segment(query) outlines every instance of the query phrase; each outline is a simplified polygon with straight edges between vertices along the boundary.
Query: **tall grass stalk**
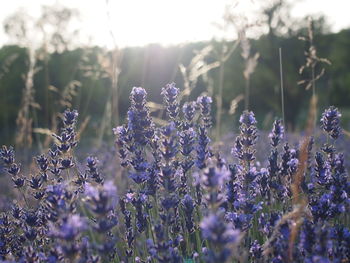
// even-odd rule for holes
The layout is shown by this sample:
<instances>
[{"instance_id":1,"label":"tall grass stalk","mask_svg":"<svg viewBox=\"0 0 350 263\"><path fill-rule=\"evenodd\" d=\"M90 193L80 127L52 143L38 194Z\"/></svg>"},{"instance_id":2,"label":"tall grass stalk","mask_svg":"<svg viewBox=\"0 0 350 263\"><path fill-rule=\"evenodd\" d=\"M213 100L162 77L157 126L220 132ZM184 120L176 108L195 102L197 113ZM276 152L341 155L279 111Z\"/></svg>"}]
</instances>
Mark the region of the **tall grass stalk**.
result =
<instances>
[{"instance_id":1,"label":"tall grass stalk","mask_svg":"<svg viewBox=\"0 0 350 263\"><path fill-rule=\"evenodd\" d=\"M219 61L219 75L218 94L216 97L217 108L216 115L216 141L219 141L221 133L222 108L222 101L224 81L225 64L226 62L239 45L240 39L237 39L232 46L231 46L229 50L224 39L223 41L222 39L221 52L220 50Z\"/></svg>"},{"instance_id":2,"label":"tall grass stalk","mask_svg":"<svg viewBox=\"0 0 350 263\"><path fill-rule=\"evenodd\" d=\"M312 133L315 128L316 119L317 113L317 99L314 94L311 99L308 120L307 119L306 135L304 140L301 146L299 157L299 164L297 172L293 180L291 187L292 195L292 200L295 211L299 207L298 213L295 214L296 216L292 225L290 239L289 237L288 252L288 262L293 262L293 249L301 226L304 220L304 217L307 216L308 210L307 206L308 204L308 198L305 194L304 196L301 186L304 179L306 168L307 170L308 151L308 147Z\"/></svg>"},{"instance_id":3,"label":"tall grass stalk","mask_svg":"<svg viewBox=\"0 0 350 263\"><path fill-rule=\"evenodd\" d=\"M191 92L197 85L197 84L201 77L204 81L208 79L207 75L211 70L216 68L220 66L220 61L215 61L211 63L207 63L207 58L211 56L213 51L213 45L208 45L203 48L199 50L195 50L195 56L191 59L190 63L186 66L182 64L179 65L179 69L181 73L184 83L184 87L183 91L179 95L179 102L186 97L190 96ZM211 95L213 94L208 94Z\"/></svg>"},{"instance_id":4,"label":"tall grass stalk","mask_svg":"<svg viewBox=\"0 0 350 263\"><path fill-rule=\"evenodd\" d=\"M312 89L312 96L316 98L316 81L320 79L325 73L325 69L321 65L324 64L331 65L331 63L328 59L317 56L317 50L314 44L314 29L313 20L309 17L308 24L308 35L305 37L299 37L299 39L308 43L309 47L307 51L305 51L305 56L306 60L305 64L300 67L299 72L301 75L305 69L309 69L311 75L309 79L305 79L298 82L299 85L305 85L305 90ZM319 72L316 72L316 67L319 68ZM321 66L317 67L319 65Z\"/></svg>"},{"instance_id":5,"label":"tall grass stalk","mask_svg":"<svg viewBox=\"0 0 350 263\"><path fill-rule=\"evenodd\" d=\"M34 75L36 71L36 58L34 49L29 47L28 49L28 70L25 76L25 86L23 92L21 106L17 116L16 123L18 128L18 132L16 138L16 145L21 146L25 146L26 151L32 144L33 140L32 136L33 124L33 120L37 125L36 109L40 107L35 101L34 79ZM41 143L39 139L38 134L35 134L40 152L42 149ZM30 155L25 154L26 157Z\"/></svg>"},{"instance_id":6,"label":"tall grass stalk","mask_svg":"<svg viewBox=\"0 0 350 263\"><path fill-rule=\"evenodd\" d=\"M255 69L257 65L259 56L260 56L258 52L256 52L252 57L251 52L251 46L246 34L245 30L243 30L241 34L241 45L242 51L241 55L244 60L245 64L245 69L244 67L243 75L245 79L245 110L249 110L250 102L249 104L250 90L250 84L251 74L254 73Z\"/></svg>"},{"instance_id":7,"label":"tall grass stalk","mask_svg":"<svg viewBox=\"0 0 350 263\"><path fill-rule=\"evenodd\" d=\"M284 94L283 77L283 73L282 56L282 50L283 49L279 48L279 54L280 72L280 80L281 96L281 100L282 116L283 124L286 130L285 115L285 111L284 98Z\"/></svg>"}]
</instances>

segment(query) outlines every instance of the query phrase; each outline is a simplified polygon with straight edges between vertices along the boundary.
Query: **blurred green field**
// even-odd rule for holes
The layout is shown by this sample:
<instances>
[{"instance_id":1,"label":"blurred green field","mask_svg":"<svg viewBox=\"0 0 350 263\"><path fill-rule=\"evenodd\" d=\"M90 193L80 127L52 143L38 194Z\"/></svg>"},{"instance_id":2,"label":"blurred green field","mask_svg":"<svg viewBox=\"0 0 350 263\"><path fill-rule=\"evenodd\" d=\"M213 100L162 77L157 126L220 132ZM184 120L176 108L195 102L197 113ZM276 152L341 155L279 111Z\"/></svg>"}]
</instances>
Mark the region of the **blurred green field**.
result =
<instances>
[{"instance_id":1,"label":"blurred green field","mask_svg":"<svg viewBox=\"0 0 350 263\"><path fill-rule=\"evenodd\" d=\"M344 129L349 130L350 112L350 49L350 29L345 29L337 33L330 32L327 22L322 16L313 21L312 30L314 38L312 43L298 39L307 36L309 31L307 19L296 22L286 30L286 25L265 22L260 27L268 27L268 32L255 39L249 39L244 36L251 28L247 25L235 28L240 37L235 40L215 40L167 46L152 44L142 47L127 47L111 50L95 46L68 47L69 35L62 29L36 49L18 40L18 45L5 45L0 48L0 144L37 145L47 147L50 134L56 130L60 119L58 114L68 108L78 109L85 139L98 144L112 138L112 128L124 121L128 105L128 96L133 86L142 86L147 90L152 116L160 120L164 117L164 111L160 106L162 99L160 93L162 86L173 81L183 92L181 103L191 100L204 93L213 97L213 120L217 139L226 134L237 131L238 115L245 107L245 102L249 97L249 109L254 111L259 122L259 128L265 130L269 129L275 117L284 118L287 130L292 132L304 129L312 89L305 89L306 84L312 81L311 67L300 74L299 70L308 60L306 52L315 47L317 59L326 58L331 64L316 61L315 74L324 73L319 78L314 75L319 112L331 104L341 109ZM6 23L9 35L19 38L18 26L26 17L15 17L9 27ZM276 10L265 9L261 14L270 17L278 17L285 3L276 1ZM279 48L282 53L284 104L284 116L282 116L280 65ZM67 9L57 11L57 21L62 21L62 15ZM303 80L307 81L302 86L297 83ZM247 86L250 93L247 97Z\"/></svg>"}]
</instances>

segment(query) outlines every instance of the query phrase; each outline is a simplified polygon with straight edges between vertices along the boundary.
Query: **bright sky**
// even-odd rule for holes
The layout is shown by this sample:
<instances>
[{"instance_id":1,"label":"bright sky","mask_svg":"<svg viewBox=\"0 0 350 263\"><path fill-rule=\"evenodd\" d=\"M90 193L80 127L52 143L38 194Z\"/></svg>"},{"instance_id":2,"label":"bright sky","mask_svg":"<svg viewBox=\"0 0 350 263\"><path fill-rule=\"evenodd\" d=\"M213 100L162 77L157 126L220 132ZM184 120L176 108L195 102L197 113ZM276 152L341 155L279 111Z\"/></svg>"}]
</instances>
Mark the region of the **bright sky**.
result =
<instances>
[{"instance_id":1,"label":"bright sky","mask_svg":"<svg viewBox=\"0 0 350 263\"><path fill-rule=\"evenodd\" d=\"M34 18L39 16L43 4L48 5L58 3L64 6L76 8L81 12L79 22L74 25L80 29L79 43L90 43L112 48L113 44L109 31L111 27L119 46L138 46L152 43L171 44L209 39L215 36L219 36L218 29L213 26L213 22L221 21L224 8L229 0L109 0L108 7L111 19L108 21L106 0L11 0L7 1L3 0L0 11L0 23L2 24L6 17L21 8ZM309 14L316 15L325 14L334 31L350 27L350 21L348 12L350 8L350 0L296 0L291 13L292 17L302 17ZM236 9L252 18L257 10L260 2L268 0L232 0L238 2ZM0 45L8 43L8 39L1 26L0 33Z\"/></svg>"}]
</instances>

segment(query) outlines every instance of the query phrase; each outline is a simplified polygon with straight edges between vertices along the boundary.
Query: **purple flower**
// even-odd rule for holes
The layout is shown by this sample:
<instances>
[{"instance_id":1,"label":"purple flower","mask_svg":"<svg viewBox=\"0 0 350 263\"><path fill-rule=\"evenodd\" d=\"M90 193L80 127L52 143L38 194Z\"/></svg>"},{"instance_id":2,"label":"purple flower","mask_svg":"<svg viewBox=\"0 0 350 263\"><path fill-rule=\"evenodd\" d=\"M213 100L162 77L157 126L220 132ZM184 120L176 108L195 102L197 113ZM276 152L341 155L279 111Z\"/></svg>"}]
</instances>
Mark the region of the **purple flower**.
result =
<instances>
[{"instance_id":1,"label":"purple flower","mask_svg":"<svg viewBox=\"0 0 350 263\"><path fill-rule=\"evenodd\" d=\"M128 123L127 128L130 138L135 143L134 147L142 147L149 143L151 138L154 134L153 123L151 119L149 114L149 110L146 105L146 97L147 93L143 88L139 87L134 87L131 93L131 106L129 109L127 114L128 118ZM115 131L118 132L118 130Z\"/></svg>"},{"instance_id":2,"label":"purple flower","mask_svg":"<svg viewBox=\"0 0 350 263\"><path fill-rule=\"evenodd\" d=\"M235 243L239 241L240 231L238 230L233 229L233 225L229 223L224 222L222 218L222 217L219 216L215 214L210 214L210 215L206 217L201 221L200 226L202 230L203 239L204 238L211 242L215 244L221 244L225 245L231 243Z\"/></svg>"},{"instance_id":3,"label":"purple flower","mask_svg":"<svg viewBox=\"0 0 350 263\"><path fill-rule=\"evenodd\" d=\"M72 111L68 109L64 112L64 122L65 126L70 126L74 125L77 121L77 118L79 114L78 114L77 110L74 110Z\"/></svg>"},{"instance_id":4,"label":"purple flower","mask_svg":"<svg viewBox=\"0 0 350 263\"><path fill-rule=\"evenodd\" d=\"M34 189L39 189L42 185L42 177L40 176L32 176L30 180L29 179L30 187Z\"/></svg>"},{"instance_id":5,"label":"purple flower","mask_svg":"<svg viewBox=\"0 0 350 263\"><path fill-rule=\"evenodd\" d=\"M141 87L133 87L132 91L131 92L130 99L132 103L136 108L140 109L145 106L146 102L146 100L147 92Z\"/></svg>"},{"instance_id":6,"label":"purple flower","mask_svg":"<svg viewBox=\"0 0 350 263\"><path fill-rule=\"evenodd\" d=\"M277 147L283 138L284 136L284 127L281 120L275 120L273 124L273 128L271 133L269 135L270 140L271 138L271 143L272 147Z\"/></svg>"},{"instance_id":7,"label":"purple flower","mask_svg":"<svg viewBox=\"0 0 350 263\"><path fill-rule=\"evenodd\" d=\"M207 249L204 254L204 262L226 262L232 255L232 247L238 245L240 238L240 231L233 228L232 223L226 223L221 212L213 214L213 212L206 217L201 220L200 226L202 233L203 238L208 241L211 246L217 249Z\"/></svg>"},{"instance_id":8,"label":"purple flower","mask_svg":"<svg viewBox=\"0 0 350 263\"><path fill-rule=\"evenodd\" d=\"M211 110L212 98L208 96L199 96L197 100L197 105L199 108L201 112L201 116L203 123L204 127L208 128L211 127L211 116L210 118Z\"/></svg>"},{"instance_id":9,"label":"purple flower","mask_svg":"<svg viewBox=\"0 0 350 263\"><path fill-rule=\"evenodd\" d=\"M199 105L201 112L204 115L209 115L210 113L212 101L212 98L208 96L201 96L197 98L197 105Z\"/></svg>"},{"instance_id":10,"label":"purple flower","mask_svg":"<svg viewBox=\"0 0 350 263\"><path fill-rule=\"evenodd\" d=\"M128 164L129 160L127 159L128 157L128 144L129 144L131 140L128 131L127 127L124 125L113 128L113 131L116 136L117 137L115 142L118 147L119 155L121 161L121 165L125 168Z\"/></svg>"},{"instance_id":11,"label":"purple flower","mask_svg":"<svg viewBox=\"0 0 350 263\"><path fill-rule=\"evenodd\" d=\"M90 209L96 214L100 216L103 216L114 209L117 203L117 189L113 182L111 181L106 181L103 186L99 186L95 187L89 184L85 184L85 194L90 205Z\"/></svg>"},{"instance_id":12,"label":"purple flower","mask_svg":"<svg viewBox=\"0 0 350 263\"><path fill-rule=\"evenodd\" d=\"M179 200L177 196L175 195L169 195L165 197L161 202L163 208L168 211L169 210L172 208L178 207L177 206L179 202Z\"/></svg>"},{"instance_id":13,"label":"purple flower","mask_svg":"<svg viewBox=\"0 0 350 263\"><path fill-rule=\"evenodd\" d=\"M256 125L257 121L256 120L253 112L245 111L244 111L242 115L241 115L239 120L240 124L243 124L248 127L255 125Z\"/></svg>"},{"instance_id":14,"label":"purple flower","mask_svg":"<svg viewBox=\"0 0 350 263\"><path fill-rule=\"evenodd\" d=\"M129 174L129 178L130 178L137 184L141 184L148 180L149 178L148 172L144 171L139 171L141 172L132 172Z\"/></svg>"},{"instance_id":15,"label":"purple flower","mask_svg":"<svg viewBox=\"0 0 350 263\"><path fill-rule=\"evenodd\" d=\"M182 109L184 114L185 120L190 124L193 120L196 110L196 102L192 101L193 102L185 102Z\"/></svg>"},{"instance_id":16,"label":"purple flower","mask_svg":"<svg viewBox=\"0 0 350 263\"><path fill-rule=\"evenodd\" d=\"M314 171L315 171L314 175L317 180L317 183L322 186L325 186L329 184L330 182L331 177L330 168L331 170L329 163L324 160L323 156L320 152L316 152L315 159L316 163L315 164Z\"/></svg>"},{"instance_id":17,"label":"purple flower","mask_svg":"<svg viewBox=\"0 0 350 263\"><path fill-rule=\"evenodd\" d=\"M202 182L206 187L211 188L213 189L222 187L225 181L229 178L230 174L230 173L225 167L220 169L221 168L213 167L208 167L210 168L206 168L202 175Z\"/></svg>"},{"instance_id":18,"label":"purple flower","mask_svg":"<svg viewBox=\"0 0 350 263\"><path fill-rule=\"evenodd\" d=\"M89 156L87 159L87 165L88 169L87 171L91 178L97 183L101 184L103 181L103 179L98 171L97 166L98 161L95 157Z\"/></svg>"},{"instance_id":19,"label":"purple flower","mask_svg":"<svg viewBox=\"0 0 350 263\"><path fill-rule=\"evenodd\" d=\"M323 112L321 119L321 128L327 133L334 139L338 138L341 132L340 123L340 119L341 115L337 108L336 109L333 105Z\"/></svg>"},{"instance_id":20,"label":"purple flower","mask_svg":"<svg viewBox=\"0 0 350 263\"><path fill-rule=\"evenodd\" d=\"M177 100L177 97L179 93L179 89L175 86L175 83L171 83L162 88L162 92L161 93L163 96L167 111L168 115L172 121L173 120L176 124L177 126L180 124L177 118L178 118L179 112L179 104Z\"/></svg>"},{"instance_id":21,"label":"purple flower","mask_svg":"<svg viewBox=\"0 0 350 263\"><path fill-rule=\"evenodd\" d=\"M232 212L227 214L226 215L225 217L230 223L231 221L235 229L239 229L244 231L251 227L251 221L254 215L241 213Z\"/></svg>"},{"instance_id":22,"label":"purple flower","mask_svg":"<svg viewBox=\"0 0 350 263\"><path fill-rule=\"evenodd\" d=\"M79 233L85 229L86 229L86 224L84 220L79 215L75 214L71 215L70 215L66 218L64 218L62 224L58 227L56 227L52 226L50 231L52 236L61 239L68 241L72 241L76 238Z\"/></svg>"},{"instance_id":23,"label":"purple flower","mask_svg":"<svg viewBox=\"0 0 350 263\"><path fill-rule=\"evenodd\" d=\"M257 137L257 133L256 122L253 112L244 111L240 118L240 135L236 137L234 148L232 150L233 155L239 159L244 167L255 160L255 149L253 148L256 142Z\"/></svg>"},{"instance_id":24,"label":"purple flower","mask_svg":"<svg viewBox=\"0 0 350 263\"><path fill-rule=\"evenodd\" d=\"M15 159L14 151L13 147L11 147L7 148L6 146L2 146L1 150L0 151L0 157L4 162L6 165L10 165L10 164L14 163Z\"/></svg>"},{"instance_id":25,"label":"purple flower","mask_svg":"<svg viewBox=\"0 0 350 263\"><path fill-rule=\"evenodd\" d=\"M43 155L41 155L36 158L36 162L41 171L41 172L45 173L48 170L49 164L48 158L44 157L46 156L42 154Z\"/></svg>"},{"instance_id":26,"label":"purple flower","mask_svg":"<svg viewBox=\"0 0 350 263\"><path fill-rule=\"evenodd\" d=\"M300 161L296 158L292 158L287 164L288 164L290 172L292 173L290 174L294 174L297 170L299 162Z\"/></svg>"},{"instance_id":27,"label":"purple flower","mask_svg":"<svg viewBox=\"0 0 350 263\"><path fill-rule=\"evenodd\" d=\"M263 254L262 255L263 250L262 246L259 244L258 240L254 240L254 241L251 245L249 250L251 259L255 262L260 262L258 261L262 258Z\"/></svg>"},{"instance_id":28,"label":"purple flower","mask_svg":"<svg viewBox=\"0 0 350 263\"><path fill-rule=\"evenodd\" d=\"M59 168L63 170L64 169L68 169L74 167L74 163L72 157L68 157L70 158L65 158L60 160L61 166Z\"/></svg>"},{"instance_id":29,"label":"purple flower","mask_svg":"<svg viewBox=\"0 0 350 263\"><path fill-rule=\"evenodd\" d=\"M198 134L197 133L198 139L198 143L196 151L197 153L197 159L195 162L197 167L201 169L205 168L207 165L207 161L210 155L209 146L210 140L208 136L208 133L205 127L199 127Z\"/></svg>"},{"instance_id":30,"label":"purple flower","mask_svg":"<svg viewBox=\"0 0 350 263\"><path fill-rule=\"evenodd\" d=\"M7 172L13 176L15 176L19 173L20 169L20 166L15 163L13 163L7 168Z\"/></svg>"}]
</instances>

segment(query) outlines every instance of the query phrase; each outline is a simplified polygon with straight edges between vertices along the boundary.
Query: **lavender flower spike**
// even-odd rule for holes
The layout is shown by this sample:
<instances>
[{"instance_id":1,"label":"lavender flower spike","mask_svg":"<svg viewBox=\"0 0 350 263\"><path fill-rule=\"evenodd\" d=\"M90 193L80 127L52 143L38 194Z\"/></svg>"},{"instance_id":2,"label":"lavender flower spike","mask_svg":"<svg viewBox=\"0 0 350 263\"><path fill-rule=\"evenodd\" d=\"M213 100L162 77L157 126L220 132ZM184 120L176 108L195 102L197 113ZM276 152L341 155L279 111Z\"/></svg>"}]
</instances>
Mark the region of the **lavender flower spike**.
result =
<instances>
[{"instance_id":1,"label":"lavender flower spike","mask_svg":"<svg viewBox=\"0 0 350 263\"><path fill-rule=\"evenodd\" d=\"M323 112L321 119L321 128L327 133L334 139L338 138L341 132L340 123L340 119L341 115L337 108L336 109L333 105Z\"/></svg>"}]
</instances>

